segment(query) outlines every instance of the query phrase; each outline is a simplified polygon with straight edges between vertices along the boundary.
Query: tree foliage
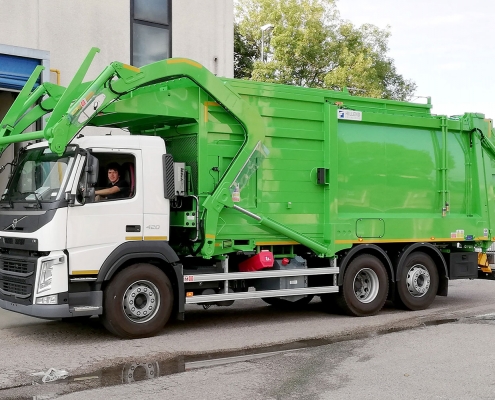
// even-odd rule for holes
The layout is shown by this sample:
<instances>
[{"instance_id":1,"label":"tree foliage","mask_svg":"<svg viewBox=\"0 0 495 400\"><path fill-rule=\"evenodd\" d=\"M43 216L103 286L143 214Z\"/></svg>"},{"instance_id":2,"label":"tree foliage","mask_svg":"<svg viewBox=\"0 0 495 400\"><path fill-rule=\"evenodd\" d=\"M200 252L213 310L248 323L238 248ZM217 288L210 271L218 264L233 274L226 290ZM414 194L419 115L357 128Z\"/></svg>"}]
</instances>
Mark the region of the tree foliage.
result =
<instances>
[{"instance_id":1,"label":"tree foliage","mask_svg":"<svg viewBox=\"0 0 495 400\"><path fill-rule=\"evenodd\" d=\"M387 55L390 32L367 23L358 27L347 21L341 19L334 0L237 0L236 5L235 46L235 77L262 81L339 90L346 86L352 94L372 97L403 100L409 99L417 86L398 73L393 60ZM260 62L261 40L261 26L269 23L275 26L272 32L265 36L265 51L268 55L267 63Z\"/></svg>"},{"instance_id":2,"label":"tree foliage","mask_svg":"<svg viewBox=\"0 0 495 400\"><path fill-rule=\"evenodd\" d=\"M259 53L257 41L247 35L245 36L241 35L238 24L234 24L234 76L242 78L250 77L254 68L254 62L258 56Z\"/></svg>"}]
</instances>

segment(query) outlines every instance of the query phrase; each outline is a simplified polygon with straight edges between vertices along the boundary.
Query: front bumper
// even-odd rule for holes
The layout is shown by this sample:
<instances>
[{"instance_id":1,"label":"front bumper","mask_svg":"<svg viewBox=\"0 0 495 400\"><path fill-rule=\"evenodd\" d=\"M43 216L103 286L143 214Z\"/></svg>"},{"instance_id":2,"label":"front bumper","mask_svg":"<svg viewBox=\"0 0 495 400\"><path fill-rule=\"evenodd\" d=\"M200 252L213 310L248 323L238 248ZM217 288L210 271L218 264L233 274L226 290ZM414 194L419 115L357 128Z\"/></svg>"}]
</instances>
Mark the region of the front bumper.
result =
<instances>
[{"instance_id":1,"label":"front bumper","mask_svg":"<svg viewBox=\"0 0 495 400\"><path fill-rule=\"evenodd\" d=\"M72 301L79 305L62 304L52 305L44 305L32 304L26 305L12 302L12 301L0 299L0 308L19 313L35 317L47 319L55 319L98 315L102 314L103 310L102 304L103 294L101 291L93 291L95 292L73 293L69 294L69 303Z\"/></svg>"},{"instance_id":2,"label":"front bumper","mask_svg":"<svg viewBox=\"0 0 495 400\"><path fill-rule=\"evenodd\" d=\"M0 299L0 307L4 309L23 314L40 318L51 319L67 318L74 316L69 309L69 305L24 305Z\"/></svg>"}]
</instances>

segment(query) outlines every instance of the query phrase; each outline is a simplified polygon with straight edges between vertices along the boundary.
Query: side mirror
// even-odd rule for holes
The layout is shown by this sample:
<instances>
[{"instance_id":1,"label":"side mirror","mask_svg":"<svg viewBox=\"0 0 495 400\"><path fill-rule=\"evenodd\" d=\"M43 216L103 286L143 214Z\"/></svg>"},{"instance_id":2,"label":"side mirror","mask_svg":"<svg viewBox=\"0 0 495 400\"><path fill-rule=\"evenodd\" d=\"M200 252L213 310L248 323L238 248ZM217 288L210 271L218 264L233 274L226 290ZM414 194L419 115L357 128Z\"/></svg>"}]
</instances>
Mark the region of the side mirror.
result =
<instances>
[{"instance_id":1,"label":"side mirror","mask_svg":"<svg viewBox=\"0 0 495 400\"><path fill-rule=\"evenodd\" d=\"M86 170L87 174L87 183L88 187L91 187L97 184L98 178L99 164L99 160L95 157L90 154L87 154ZM93 191L93 199L94 197L94 189Z\"/></svg>"}]
</instances>

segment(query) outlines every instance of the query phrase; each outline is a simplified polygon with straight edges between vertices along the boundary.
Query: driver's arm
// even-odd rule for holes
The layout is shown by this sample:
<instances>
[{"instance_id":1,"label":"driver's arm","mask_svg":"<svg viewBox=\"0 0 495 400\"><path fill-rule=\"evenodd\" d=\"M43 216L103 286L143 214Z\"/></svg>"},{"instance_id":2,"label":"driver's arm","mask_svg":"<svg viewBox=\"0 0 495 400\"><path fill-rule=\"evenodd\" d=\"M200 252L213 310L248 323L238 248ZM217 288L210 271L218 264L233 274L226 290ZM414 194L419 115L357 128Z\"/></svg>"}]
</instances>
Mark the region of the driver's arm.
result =
<instances>
[{"instance_id":1,"label":"driver's arm","mask_svg":"<svg viewBox=\"0 0 495 400\"><path fill-rule=\"evenodd\" d=\"M95 191L95 195L106 196L117 193L121 190L120 189L119 187L115 185L110 188L108 188L97 190Z\"/></svg>"}]
</instances>

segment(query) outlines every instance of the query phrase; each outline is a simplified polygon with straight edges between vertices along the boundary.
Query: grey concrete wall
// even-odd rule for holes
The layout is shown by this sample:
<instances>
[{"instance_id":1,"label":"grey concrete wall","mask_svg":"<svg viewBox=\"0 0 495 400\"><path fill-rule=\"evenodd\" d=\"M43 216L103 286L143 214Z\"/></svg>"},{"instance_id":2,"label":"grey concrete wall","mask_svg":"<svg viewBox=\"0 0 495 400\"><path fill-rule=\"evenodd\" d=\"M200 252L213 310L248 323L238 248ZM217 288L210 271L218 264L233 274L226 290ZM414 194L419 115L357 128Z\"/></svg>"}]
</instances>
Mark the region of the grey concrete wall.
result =
<instances>
[{"instance_id":1,"label":"grey concrete wall","mask_svg":"<svg viewBox=\"0 0 495 400\"><path fill-rule=\"evenodd\" d=\"M49 52L49 67L60 71L60 85L67 86L91 47L98 47L101 51L95 58L85 80L92 80L112 61L130 62L130 0L90 0L80 1L54 0L0 0L0 44ZM199 62L219 76L233 77L233 0L172 0L172 56L189 58ZM7 92L0 92L0 121L12 101L11 94ZM14 146L10 146L0 160L0 166L13 157ZM2 192L9 174L5 172L0 177L0 193ZM57 77L55 73L50 73L50 80L55 83ZM97 129L87 129L86 134L96 133ZM116 131L111 134L123 134Z\"/></svg>"},{"instance_id":2,"label":"grey concrete wall","mask_svg":"<svg viewBox=\"0 0 495 400\"><path fill-rule=\"evenodd\" d=\"M211 71L219 76L228 77L233 77L233 0L174 0L172 7L172 56L189 58L199 62Z\"/></svg>"},{"instance_id":3,"label":"grey concrete wall","mask_svg":"<svg viewBox=\"0 0 495 400\"><path fill-rule=\"evenodd\" d=\"M130 0L87 0L83 2L79 1L53 0L0 0L0 43L3 44L50 51L50 67L60 70L62 86L68 84L91 47L98 47L102 50L95 58L94 62L87 75L87 79L94 79L109 62L116 61L129 62L130 56ZM52 82L56 81L56 75L51 74Z\"/></svg>"},{"instance_id":4,"label":"grey concrete wall","mask_svg":"<svg viewBox=\"0 0 495 400\"><path fill-rule=\"evenodd\" d=\"M88 73L88 79L93 78L109 63L113 61L130 62L130 0L88 0L84 1L48 0L0 0L0 44L50 51L50 67L61 71L61 85L67 85L91 47L98 47L102 50L96 57ZM172 0L172 57L188 57L199 62L219 76L233 77L233 0ZM54 83L57 75L51 74L51 79Z\"/></svg>"}]
</instances>

